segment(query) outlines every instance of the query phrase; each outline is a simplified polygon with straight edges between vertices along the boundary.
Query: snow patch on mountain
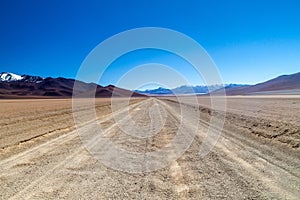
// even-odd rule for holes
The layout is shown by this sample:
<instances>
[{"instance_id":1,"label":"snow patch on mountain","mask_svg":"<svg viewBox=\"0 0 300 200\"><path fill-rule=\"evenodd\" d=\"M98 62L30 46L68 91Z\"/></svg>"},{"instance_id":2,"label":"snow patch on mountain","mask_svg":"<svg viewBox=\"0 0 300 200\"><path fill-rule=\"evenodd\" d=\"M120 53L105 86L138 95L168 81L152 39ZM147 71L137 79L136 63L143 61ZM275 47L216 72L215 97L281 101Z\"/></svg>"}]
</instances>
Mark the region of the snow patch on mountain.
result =
<instances>
[{"instance_id":1,"label":"snow patch on mountain","mask_svg":"<svg viewBox=\"0 0 300 200\"><path fill-rule=\"evenodd\" d=\"M22 75L23 76L19 75L9 72L3 72L1 73L0 74L0 83L1 81L4 82L12 82L17 81L26 82L39 83L43 81L45 79L43 78L38 76Z\"/></svg>"},{"instance_id":2,"label":"snow patch on mountain","mask_svg":"<svg viewBox=\"0 0 300 200\"><path fill-rule=\"evenodd\" d=\"M13 73L7 72L2 72L0 75L0 81L8 81L6 82L14 81L18 81L23 79L23 77L19 75Z\"/></svg>"}]
</instances>

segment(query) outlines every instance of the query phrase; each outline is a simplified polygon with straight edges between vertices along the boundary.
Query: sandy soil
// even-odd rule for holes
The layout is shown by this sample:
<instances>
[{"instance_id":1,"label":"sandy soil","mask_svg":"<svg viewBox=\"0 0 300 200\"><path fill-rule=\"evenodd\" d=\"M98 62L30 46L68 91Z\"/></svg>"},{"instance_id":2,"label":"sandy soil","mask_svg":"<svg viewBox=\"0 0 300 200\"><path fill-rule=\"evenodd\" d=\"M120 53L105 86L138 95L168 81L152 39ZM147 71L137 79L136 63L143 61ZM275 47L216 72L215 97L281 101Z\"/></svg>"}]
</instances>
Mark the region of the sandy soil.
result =
<instances>
[{"instance_id":1,"label":"sandy soil","mask_svg":"<svg viewBox=\"0 0 300 200\"><path fill-rule=\"evenodd\" d=\"M0 182L0 199L7 199L156 199L297 199L300 195L300 166L299 141L300 137L299 116L300 97L288 97L229 97L228 102L225 125L218 143L215 147L205 158L201 159L198 154L202 142L205 137L211 116L221 116L225 113L212 110L210 106L210 101L205 97L199 98L200 108L193 105L186 105L186 109L192 114L199 108L201 117L199 130L195 139L186 152L178 159L173 161L165 168L154 172L133 174L119 171L109 168L95 158L83 145L74 129L74 125L70 100L2 100L0 106L0 122L1 126L0 141ZM132 119L140 126L147 125L151 119L149 115L149 108L155 106L158 113L163 113L156 119L155 123L160 124L164 117L164 125L158 134L150 138L138 139L123 133L111 114L110 99L97 99L96 104L97 118L95 122L102 126L106 137L122 148L131 151L142 153L156 151L170 142L178 130L180 119L180 112L179 105L174 98L148 99L134 99L129 106ZM120 116L124 115L127 108L123 108L118 112ZM189 124L189 129L195 129L194 124ZM125 125L129 119L125 117L123 121Z\"/></svg>"}]
</instances>

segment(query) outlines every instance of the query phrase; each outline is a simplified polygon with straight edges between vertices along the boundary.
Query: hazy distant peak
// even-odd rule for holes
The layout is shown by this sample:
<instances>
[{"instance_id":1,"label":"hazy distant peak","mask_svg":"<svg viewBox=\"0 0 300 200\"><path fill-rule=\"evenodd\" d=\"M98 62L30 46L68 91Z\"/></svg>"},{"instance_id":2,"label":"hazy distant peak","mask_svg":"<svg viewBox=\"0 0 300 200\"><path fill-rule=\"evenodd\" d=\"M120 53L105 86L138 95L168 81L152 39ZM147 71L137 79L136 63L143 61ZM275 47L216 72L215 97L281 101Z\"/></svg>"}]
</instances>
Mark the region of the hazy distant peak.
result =
<instances>
[{"instance_id":1,"label":"hazy distant peak","mask_svg":"<svg viewBox=\"0 0 300 200\"><path fill-rule=\"evenodd\" d=\"M142 94L159 95L163 95L182 94L207 94L210 92L223 88L228 88L246 86L242 84L224 84L222 85L208 85L210 86L202 85L198 85L194 86L188 85L184 85L171 89L160 87L156 88L156 89L140 90L136 90L134 91Z\"/></svg>"}]
</instances>

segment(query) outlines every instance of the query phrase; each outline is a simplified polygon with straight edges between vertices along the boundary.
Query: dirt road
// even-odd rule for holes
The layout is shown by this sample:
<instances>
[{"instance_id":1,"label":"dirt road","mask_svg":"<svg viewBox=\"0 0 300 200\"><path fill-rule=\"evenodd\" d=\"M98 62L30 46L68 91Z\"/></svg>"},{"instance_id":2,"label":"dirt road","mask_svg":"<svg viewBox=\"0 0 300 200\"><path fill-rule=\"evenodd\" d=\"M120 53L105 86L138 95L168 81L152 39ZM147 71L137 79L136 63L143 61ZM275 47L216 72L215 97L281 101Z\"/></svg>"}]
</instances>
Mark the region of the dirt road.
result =
<instances>
[{"instance_id":1,"label":"dirt road","mask_svg":"<svg viewBox=\"0 0 300 200\"><path fill-rule=\"evenodd\" d=\"M171 162L169 166L154 172L146 173L128 173L111 169L95 158L83 145L75 130L66 132L58 137L50 137L48 141L40 143L25 150L3 158L0 162L0 199L142 199L300 199L300 157L299 150L295 142L291 145L283 144L279 141L273 143L272 138L262 137L252 133L249 127L243 125L245 120L235 113L229 113L221 136L216 146L205 158L201 159L198 154L202 142L205 137L211 115L218 114L207 108L200 108L190 105L185 108L192 112L199 108L201 114L199 130L191 145L180 158ZM137 138L123 133L106 106L96 120L103 129L104 136L121 148L131 152L145 153L156 151L168 144L175 136L178 130L180 121L180 112L179 105L176 101L165 99L148 98L133 102L130 106L131 117L138 126L147 126L151 120L155 123L153 129L163 127L157 134L149 138ZM149 108L154 108L161 115L154 119L149 113ZM91 136L89 143L91 148L97 145ZM255 127L256 132L264 123L258 121ZM298 126L294 125L294 136L299 134ZM119 110L118 114L123 116L126 109ZM189 129L196 129L193 124L189 124ZM127 123L128 118L124 118L123 125ZM4 154L7 147L3 145ZM138 163L146 167L146 163Z\"/></svg>"}]
</instances>

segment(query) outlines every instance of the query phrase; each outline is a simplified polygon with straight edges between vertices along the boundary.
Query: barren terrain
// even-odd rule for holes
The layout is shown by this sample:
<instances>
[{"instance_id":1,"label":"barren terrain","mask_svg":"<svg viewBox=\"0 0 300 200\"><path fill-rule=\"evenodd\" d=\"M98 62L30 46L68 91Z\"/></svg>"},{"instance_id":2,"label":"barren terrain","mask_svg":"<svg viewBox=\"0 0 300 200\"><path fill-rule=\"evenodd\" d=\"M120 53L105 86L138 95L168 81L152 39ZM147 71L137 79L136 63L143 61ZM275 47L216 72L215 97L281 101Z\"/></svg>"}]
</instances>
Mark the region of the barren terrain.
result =
<instances>
[{"instance_id":1,"label":"barren terrain","mask_svg":"<svg viewBox=\"0 0 300 200\"><path fill-rule=\"evenodd\" d=\"M32 100L1 100L0 107L0 123L1 127L0 138L0 199L157 199L299 199L300 193L300 123L299 119L300 111L300 96L253 96L249 97L228 97L227 102L227 108L225 125L220 138L214 149L203 159L199 157L199 149L206 135L211 116L222 116L226 113L211 108L209 97L199 97L200 108L192 103L184 106L192 115L196 110L200 111L200 127L192 144L182 156L163 169L147 173L128 173L111 169L95 158L91 154L82 143L75 129L74 125L71 100L66 99ZM130 101L129 108L131 117L139 126L146 126L151 120L156 124L160 124L164 121L162 129L155 136L148 138L135 138L123 133L118 124L114 120L110 107L110 99L96 99L96 108L97 117L94 121L103 127L103 133L110 141L124 149L135 152L144 153L156 151L169 144L177 132L181 118L180 107L175 98L162 97L164 98L136 98ZM155 108L159 115L154 120L149 113L149 108ZM126 108L122 108L117 112L120 116L124 115ZM122 124L127 124L130 117L124 117ZM188 129L193 130L197 129L190 123ZM81 124L83 128L87 125Z\"/></svg>"}]
</instances>

